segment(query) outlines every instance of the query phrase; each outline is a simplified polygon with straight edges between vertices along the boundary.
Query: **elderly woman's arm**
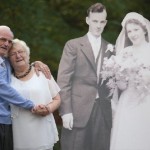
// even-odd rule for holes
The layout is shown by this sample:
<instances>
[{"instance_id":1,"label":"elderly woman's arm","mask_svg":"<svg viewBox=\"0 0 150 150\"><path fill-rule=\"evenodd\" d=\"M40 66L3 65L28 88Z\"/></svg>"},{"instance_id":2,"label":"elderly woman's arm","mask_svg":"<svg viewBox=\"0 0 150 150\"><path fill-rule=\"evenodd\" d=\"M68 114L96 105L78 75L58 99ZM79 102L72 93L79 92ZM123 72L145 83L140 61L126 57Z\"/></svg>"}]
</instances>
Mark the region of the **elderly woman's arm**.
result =
<instances>
[{"instance_id":1,"label":"elderly woman's arm","mask_svg":"<svg viewBox=\"0 0 150 150\"><path fill-rule=\"evenodd\" d=\"M58 94L52 99L54 100L46 105L41 104L36 106L32 112L33 113L38 115L45 116L49 114L54 112L60 105L61 101L60 99L60 95Z\"/></svg>"},{"instance_id":2,"label":"elderly woman's arm","mask_svg":"<svg viewBox=\"0 0 150 150\"><path fill-rule=\"evenodd\" d=\"M48 108L49 113L53 113L57 108L58 110L58 106L59 107L61 102L60 97L60 96L58 93L53 99L53 101L46 105L47 110Z\"/></svg>"}]
</instances>

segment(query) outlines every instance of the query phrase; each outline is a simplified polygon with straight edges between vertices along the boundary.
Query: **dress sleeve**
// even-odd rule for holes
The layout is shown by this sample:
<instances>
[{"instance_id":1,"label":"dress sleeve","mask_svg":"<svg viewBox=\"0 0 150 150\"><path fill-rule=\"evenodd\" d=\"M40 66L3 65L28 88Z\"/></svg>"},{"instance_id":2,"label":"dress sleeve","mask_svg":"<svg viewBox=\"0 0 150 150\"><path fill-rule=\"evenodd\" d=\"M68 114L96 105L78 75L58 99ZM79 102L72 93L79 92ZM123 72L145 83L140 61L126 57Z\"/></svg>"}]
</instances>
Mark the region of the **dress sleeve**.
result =
<instances>
[{"instance_id":1,"label":"dress sleeve","mask_svg":"<svg viewBox=\"0 0 150 150\"><path fill-rule=\"evenodd\" d=\"M49 87L52 97L52 98L56 96L60 91L60 89L58 85L54 79L52 75L50 80L48 80Z\"/></svg>"}]
</instances>

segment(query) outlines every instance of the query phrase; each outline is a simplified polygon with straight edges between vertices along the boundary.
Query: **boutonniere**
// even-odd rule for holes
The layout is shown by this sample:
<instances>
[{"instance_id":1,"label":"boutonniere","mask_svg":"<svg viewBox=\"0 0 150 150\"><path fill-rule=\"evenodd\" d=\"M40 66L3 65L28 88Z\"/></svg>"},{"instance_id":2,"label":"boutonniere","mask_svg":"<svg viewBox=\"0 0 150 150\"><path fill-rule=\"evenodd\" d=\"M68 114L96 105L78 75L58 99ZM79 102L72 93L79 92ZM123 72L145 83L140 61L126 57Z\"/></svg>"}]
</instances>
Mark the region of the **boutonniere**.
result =
<instances>
[{"instance_id":1,"label":"boutonniere","mask_svg":"<svg viewBox=\"0 0 150 150\"><path fill-rule=\"evenodd\" d=\"M114 46L112 44L108 44L107 47L106 51L104 52L107 53L108 51L113 52L114 50Z\"/></svg>"}]
</instances>

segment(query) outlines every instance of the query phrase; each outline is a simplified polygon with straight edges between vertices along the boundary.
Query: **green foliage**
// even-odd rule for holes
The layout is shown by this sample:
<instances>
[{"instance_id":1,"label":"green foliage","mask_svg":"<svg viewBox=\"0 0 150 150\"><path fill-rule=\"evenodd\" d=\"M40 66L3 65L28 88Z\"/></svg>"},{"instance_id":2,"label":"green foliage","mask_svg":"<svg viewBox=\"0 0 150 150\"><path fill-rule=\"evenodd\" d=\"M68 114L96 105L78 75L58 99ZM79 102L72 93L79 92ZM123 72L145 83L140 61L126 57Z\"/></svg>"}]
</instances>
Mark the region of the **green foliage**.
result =
<instances>
[{"instance_id":1,"label":"green foliage","mask_svg":"<svg viewBox=\"0 0 150 150\"><path fill-rule=\"evenodd\" d=\"M106 39L111 42L114 43L121 29L121 22L124 17L128 12L133 11L140 13L150 20L150 10L149 8L150 4L150 0L81 0L21 0L1 0L0 11L1 25L6 25L10 27L15 34L15 37L25 41L29 46L31 50L31 62L36 60L40 60L47 64L50 68L53 75L56 79L58 67L59 62L65 42L70 39L78 37L84 35L88 31L88 27L85 22L86 12L87 8L94 3L99 2L103 3L106 6L108 14L108 23L103 34ZM54 150L59 150L60 146L59 142L55 145ZM59 127L59 133L60 131L60 125Z\"/></svg>"},{"instance_id":2,"label":"green foliage","mask_svg":"<svg viewBox=\"0 0 150 150\"><path fill-rule=\"evenodd\" d=\"M88 0L29 0L1 0L0 11L1 24L7 25L12 29L15 34L15 37L24 40L28 44L31 49L31 61L40 60L48 64L54 76L56 77L59 62L65 42L70 39L78 37L83 35L87 32L88 28L85 22L86 12L87 8L92 4L97 2L101 2L106 6L108 14L108 23L103 34L106 39L111 42L114 43L120 31L121 27L121 22L127 12L134 11L143 14L146 18L150 19L149 16L150 9L149 8L150 4L149 0Z\"/></svg>"}]
</instances>

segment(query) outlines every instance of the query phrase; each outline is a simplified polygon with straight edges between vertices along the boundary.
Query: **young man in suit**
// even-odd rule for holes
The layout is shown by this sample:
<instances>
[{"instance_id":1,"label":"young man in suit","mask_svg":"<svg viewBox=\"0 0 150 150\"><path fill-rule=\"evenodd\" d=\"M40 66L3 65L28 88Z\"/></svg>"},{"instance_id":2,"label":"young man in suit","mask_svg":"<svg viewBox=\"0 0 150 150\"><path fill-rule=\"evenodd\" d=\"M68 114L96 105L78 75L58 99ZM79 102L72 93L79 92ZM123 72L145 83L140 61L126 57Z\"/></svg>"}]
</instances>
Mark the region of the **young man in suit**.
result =
<instances>
[{"instance_id":1,"label":"young man in suit","mask_svg":"<svg viewBox=\"0 0 150 150\"><path fill-rule=\"evenodd\" d=\"M109 43L102 38L101 35L107 23L106 16L107 18L107 13L104 5L100 3L96 3L90 7L87 11L86 23L88 24L89 30L87 34L82 37L70 40L66 43L63 52L59 67L58 74L58 83L61 89L60 95L61 97L60 115L62 116L63 126L61 136L61 149L64 150L109 150L110 135L111 125L111 107L110 102L108 98L109 91L106 86L106 83L101 84L100 72L102 68L103 58L106 57L110 57L111 52L106 50Z\"/></svg>"}]
</instances>

